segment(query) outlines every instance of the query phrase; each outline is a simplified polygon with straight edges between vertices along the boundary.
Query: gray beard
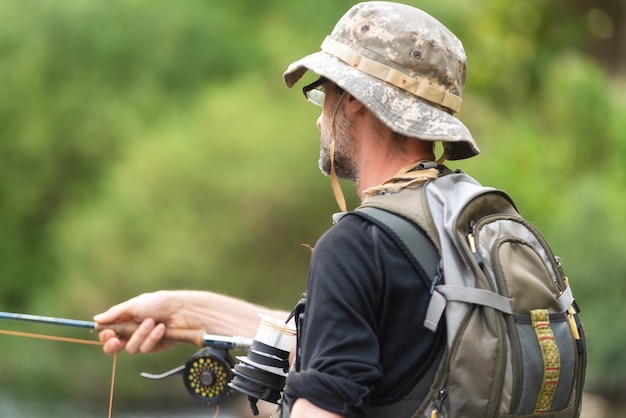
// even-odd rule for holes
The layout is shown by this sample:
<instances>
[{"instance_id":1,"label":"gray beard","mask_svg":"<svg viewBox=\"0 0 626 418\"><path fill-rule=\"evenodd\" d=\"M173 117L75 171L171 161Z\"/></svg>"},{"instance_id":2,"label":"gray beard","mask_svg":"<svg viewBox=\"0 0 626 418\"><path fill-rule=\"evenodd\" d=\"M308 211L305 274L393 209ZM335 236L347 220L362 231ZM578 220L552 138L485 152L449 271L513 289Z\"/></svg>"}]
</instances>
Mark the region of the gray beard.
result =
<instances>
[{"instance_id":1,"label":"gray beard","mask_svg":"<svg viewBox=\"0 0 626 418\"><path fill-rule=\"evenodd\" d=\"M358 170L355 163L353 139L351 133L351 128L348 124L343 113L339 112L337 115L337 119L332 122L336 124L335 141L334 166L337 177L355 182L358 176ZM331 171L330 144L332 143L333 135L332 128L329 126L323 128L320 137L320 152L319 165L320 169L325 175L329 176Z\"/></svg>"},{"instance_id":2,"label":"gray beard","mask_svg":"<svg viewBox=\"0 0 626 418\"><path fill-rule=\"evenodd\" d=\"M330 176L331 166L330 159L327 153L322 148L320 151L319 166L320 170L324 175L329 176Z\"/></svg>"},{"instance_id":3,"label":"gray beard","mask_svg":"<svg viewBox=\"0 0 626 418\"><path fill-rule=\"evenodd\" d=\"M350 157L347 156L338 151L337 146L335 147L334 160L335 172L338 177L345 180L356 181L357 177L357 170ZM321 172L327 176L330 176L331 169L330 148L322 146L320 152L319 165Z\"/></svg>"}]
</instances>

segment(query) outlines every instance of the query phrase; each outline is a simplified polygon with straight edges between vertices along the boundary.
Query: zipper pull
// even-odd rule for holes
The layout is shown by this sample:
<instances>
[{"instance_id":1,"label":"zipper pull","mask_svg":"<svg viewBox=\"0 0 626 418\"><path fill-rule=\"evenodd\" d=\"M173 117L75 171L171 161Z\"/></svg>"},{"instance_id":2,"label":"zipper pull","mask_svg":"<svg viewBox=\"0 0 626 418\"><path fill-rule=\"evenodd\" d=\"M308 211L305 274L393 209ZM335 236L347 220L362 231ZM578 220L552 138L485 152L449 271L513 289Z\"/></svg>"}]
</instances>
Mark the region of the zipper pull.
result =
<instances>
[{"instance_id":1,"label":"zipper pull","mask_svg":"<svg viewBox=\"0 0 626 418\"><path fill-rule=\"evenodd\" d=\"M574 315L578 312L575 306L575 302L571 305L570 305L567 311L567 317L573 336L576 341L580 340L580 334L578 330L578 326ZM564 282L567 287L569 287L569 279L565 275Z\"/></svg>"},{"instance_id":2,"label":"zipper pull","mask_svg":"<svg viewBox=\"0 0 626 418\"><path fill-rule=\"evenodd\" d=\"M483 261L477 250L475 240L476 225L475 221L471 221L469 226L469 230L467 236L469 246L472 253L476 262L477 262L481 269L483 268Z\"/></svg>"},{"instance_id":3,"label":"zipper pull","mask_svg":"<svg viewBox=\"0 0 626 418\"><path fill-rule=\"evenodd\" d=\"M444 278L443 267L443 266L441 259L437 266L436 274L431 283L430 292L431 296L434 293L436 286L442 283Z\"/></svg>"},{"instance_id":4,"label":"zipper pull","mask_svg":"<svg viewBox=\"0 0 626 418\"><path fill-rule=\"evenodd\" d=\"M443 388L445 389L441 389L438 393L437 398L433 403L433 409L431 413L431 418L438 418L439 414L440 413L438 412L443 410L443 404L447 396L447 389Z\"/></svg>"}]
</instances>

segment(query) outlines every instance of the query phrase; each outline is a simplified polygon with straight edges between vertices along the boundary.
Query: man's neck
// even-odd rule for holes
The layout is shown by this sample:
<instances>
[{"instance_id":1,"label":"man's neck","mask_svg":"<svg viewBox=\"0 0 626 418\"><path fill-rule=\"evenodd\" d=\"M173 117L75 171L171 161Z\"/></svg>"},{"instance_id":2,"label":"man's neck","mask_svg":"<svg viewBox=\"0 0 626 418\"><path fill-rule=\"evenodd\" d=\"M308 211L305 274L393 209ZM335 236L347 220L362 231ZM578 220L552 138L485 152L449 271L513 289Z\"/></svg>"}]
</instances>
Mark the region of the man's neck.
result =
<instances>
[{"instance_id":1,"label":"man's neck","mask_svg":"<svg viewBox=\"0 0 626 418\"><path fill-rule=\"evenodd\" d=\"M400 152L396 149L390 151L381 149L379 145L378 150L371 147L369 152L366 146L360 156L360 162L359 177L355 183L356 189L360 199L364 197L363 191L371 187L379 185L391 178L406 166L423 161L430 161L434 160L434 154L429 150L424 151L423 147L416 147L412 146L405 152ZM408 140L413 142L413 139Z\"/></svg>"},{"instance_id":2,"label":"man's neck","mask_svg":"<svg viewBox=\"0 0 626 418\"><path fill-rule=\"evenodd\" d=\"M433 142L420 140L415 138L396 138L396 134L383 124L363 107L357 107L358 101L347 103L356 107L357 112L348 113L352 121L353 135L357 158L357 177L355 181L356 190L360 198L364 197L363 191L371 187L376 186L391 178L402 168L419 161L434 160Z\"/></svg>"}]
</instances>

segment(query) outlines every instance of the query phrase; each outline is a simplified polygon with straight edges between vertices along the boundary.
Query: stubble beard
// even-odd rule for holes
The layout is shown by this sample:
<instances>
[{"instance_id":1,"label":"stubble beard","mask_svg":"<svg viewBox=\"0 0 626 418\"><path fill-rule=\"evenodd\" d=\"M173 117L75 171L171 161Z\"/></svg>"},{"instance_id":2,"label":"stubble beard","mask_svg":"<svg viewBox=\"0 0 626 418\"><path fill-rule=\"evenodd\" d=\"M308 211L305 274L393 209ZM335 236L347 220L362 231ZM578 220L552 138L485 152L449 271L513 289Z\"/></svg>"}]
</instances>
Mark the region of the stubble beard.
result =
<instances>
[{"instance_id":1,"label":"stubble beard","mask_svg":"<svg viewBox=\"0 0 626 418\"><path fill-rule=\"evenodd\" d=\"M334 121L336 127L335 134L335 144L334 161L335 173L339 178L356 182L358 175L358 170L356 164L354 141L351 131L351 126L345 116L344 111L339 111ZM332 120L330 124L323 124L320 136L320 154L319 165L320 169L325 175L329 176L331 171L331 157L330 148L333 138Z\"/></svg>"}]
</instances>

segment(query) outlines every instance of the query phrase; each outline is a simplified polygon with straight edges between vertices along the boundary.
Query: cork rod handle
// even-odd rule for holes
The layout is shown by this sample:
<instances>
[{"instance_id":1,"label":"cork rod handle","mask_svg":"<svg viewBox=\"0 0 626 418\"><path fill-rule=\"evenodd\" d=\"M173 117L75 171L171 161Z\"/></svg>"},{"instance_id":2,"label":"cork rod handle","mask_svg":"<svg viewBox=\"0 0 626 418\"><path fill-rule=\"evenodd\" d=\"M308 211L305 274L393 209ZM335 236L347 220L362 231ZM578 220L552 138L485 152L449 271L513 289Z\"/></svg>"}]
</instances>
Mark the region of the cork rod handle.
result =
<instances>
[{"instance_id":1,"label":"cork rod handle","mask_svg":"<svg viewBox=\"0 0 626 418\"><path fill-rule=\"evenodd\" d=\"M175 328L171 329L166 329L163 339L174 342L185 343L200 347L204 347L204 330L198 329L180 329ZM111 329L119 336L123 338L128 338L136 331L139 326L139 324L132 322L123 322L125 323L104 324L96 323L95 330L99 332L106 329Z\"/></svg>"}]
</instances>

